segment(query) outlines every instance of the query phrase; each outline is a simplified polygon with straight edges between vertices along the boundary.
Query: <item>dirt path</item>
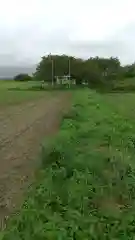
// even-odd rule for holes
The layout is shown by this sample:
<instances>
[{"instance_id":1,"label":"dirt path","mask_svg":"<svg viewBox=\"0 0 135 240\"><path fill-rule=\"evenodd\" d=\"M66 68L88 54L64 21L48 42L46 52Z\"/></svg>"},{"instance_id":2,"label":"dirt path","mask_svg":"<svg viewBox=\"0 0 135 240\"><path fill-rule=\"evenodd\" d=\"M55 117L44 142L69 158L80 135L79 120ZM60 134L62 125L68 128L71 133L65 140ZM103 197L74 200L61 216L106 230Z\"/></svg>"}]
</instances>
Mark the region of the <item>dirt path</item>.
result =
<instances>
[{"instance_id":1,"label":"dirt path","mask_svg":"<svg viewBox=\"0 0 135 240\"><path fill-rule=\"evenodd\" d=\"M59 96L44 98L34 101L28 103L24 105L8 107L5 111L0 109L0 216L1 226L3 229L3 224L7 215L8 217L13 210L13 209L19 206L22 201L24 189L26 189L32 180L34 172L36 168L38 163L37 158L40 147L40 144L45 137L56 132L58 128L62 110L64 110L67 106L69 96L64 94L60 94Z\"/></svg>"}]
</instances>

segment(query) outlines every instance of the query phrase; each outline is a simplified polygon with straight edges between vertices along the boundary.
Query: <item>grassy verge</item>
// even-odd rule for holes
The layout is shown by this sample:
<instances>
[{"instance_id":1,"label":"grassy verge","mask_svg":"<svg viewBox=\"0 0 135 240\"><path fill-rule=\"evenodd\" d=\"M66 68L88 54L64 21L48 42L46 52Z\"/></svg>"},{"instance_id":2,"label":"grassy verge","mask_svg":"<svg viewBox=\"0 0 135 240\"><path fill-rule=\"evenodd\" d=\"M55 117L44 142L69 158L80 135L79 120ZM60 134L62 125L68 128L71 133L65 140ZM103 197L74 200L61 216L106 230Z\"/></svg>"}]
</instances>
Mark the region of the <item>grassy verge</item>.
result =
<instances>
[{"instance_id":1,"label":"grassy verge","mask_svg":"<svg viewBox=\"0 0 135 240\"><path fill-rule=\"evenodd\" d=\"M135 233L135 164L134 160L135 146L135 126L133 122L117 112L117 109L106 101L106 97L90 91L85 90L74 93L74 100L72 109L68 115L64 117L60 131L56 138L43 147L41 175L36 185L30 193L19 215L12 219L6 232L3 238L5 240L14 239L18 240L23 239L28 240L32 239L39 240L43 239L60 240L74 239L78 240L87 239L127 239L134 239Z\"/></svg>"},{"instance_id":2,"label":"grassy verge","mask_svg":"<svg viewBox=\"0 0 135 240\"><path fill-rule=\"evenodd\" d=\"M44 94L40 92L25 91L19 92L21 91L0 91L0 107L2 107L14 105L29 101L30 100L38 99L44 96L45 96L45 92Z\"/></svg>"},{"instance_id":3,"label":"grassy verge","mask_svg":"<svg viewBox=\"0 0 135 240\"><path fill-rule=\"evenodd\" d=\"M6 90L19 88L20 89L27 89L33 86L40 85L40 83L35 81L27 81L29 82L25 81L27 82L23 81L25 82L10 80L0 80L0 90Z\"/></svg>"},{"instance_id":4,"label":"grassy verge","mask_svg":"<svg viewBox=\"0 0 135 240\"><path fill-rule=\"evenodd\" d=\"M31 82L18 82L10 80L8 81L9 80L2 81L1 79L0 84L0 106L7 106L16 104L20 104L20 103L35 99L37 99L45 95L46 94L40 91L32 91L28 89L33 87L31 86L35 86L40 84L39 83Z\"/></svg>"}]
</instances>

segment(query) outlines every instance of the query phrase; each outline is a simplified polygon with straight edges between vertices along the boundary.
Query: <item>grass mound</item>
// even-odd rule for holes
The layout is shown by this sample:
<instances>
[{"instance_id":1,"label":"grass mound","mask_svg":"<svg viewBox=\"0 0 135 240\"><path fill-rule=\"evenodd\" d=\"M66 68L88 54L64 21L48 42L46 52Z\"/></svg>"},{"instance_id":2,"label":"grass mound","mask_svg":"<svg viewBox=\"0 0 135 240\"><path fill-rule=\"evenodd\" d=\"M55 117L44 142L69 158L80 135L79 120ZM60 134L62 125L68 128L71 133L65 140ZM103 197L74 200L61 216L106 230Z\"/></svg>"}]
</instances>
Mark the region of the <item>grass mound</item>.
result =
<instances>
[{"instance_id":1,"label":"grass mound","mask_svg":"<svg viewBox=\"0 0 135 240\"><path fill-rule=\"evenodd\" d=\"M42 165L41 176L36 185L30 193L26 202L25 202L19 215L12 219L4 236L4 240L14 239L18 240L23 239L28 240L33 239L37 240L46 239L56 239L61 240L74 239L78 240L87 239L134 239L135 233L135 171L134 156L135 146L134 142L135 130L135 126L129 121L114 110L105 100L102 95L93 92L85 91L77 91L74 96L74 104L69 114L64 117L60 131L56 138L51 140L43 147L42 156Z\"/></svg>"}]
</instances>

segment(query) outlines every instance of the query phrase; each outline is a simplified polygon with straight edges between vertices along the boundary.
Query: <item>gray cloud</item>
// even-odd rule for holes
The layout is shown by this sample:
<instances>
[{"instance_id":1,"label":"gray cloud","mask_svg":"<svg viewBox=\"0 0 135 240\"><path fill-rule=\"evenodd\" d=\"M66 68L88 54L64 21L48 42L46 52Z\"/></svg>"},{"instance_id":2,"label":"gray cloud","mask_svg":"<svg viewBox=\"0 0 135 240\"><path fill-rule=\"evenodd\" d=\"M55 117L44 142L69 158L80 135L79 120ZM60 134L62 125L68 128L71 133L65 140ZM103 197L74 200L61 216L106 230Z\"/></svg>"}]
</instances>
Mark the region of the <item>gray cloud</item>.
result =
<instances>
[{"instance_id":1,"label":"gray cloud","mask_svg":"<svg viewBox=\"0 0 135 240\"><path fill-rule=\"evenodd\" d=\"M59 54L63 53L85 58L98 55L103 57L118 56L123 64L129 63L135 61L135 18L133 14L133 0L129 0L129 4L127 0L111 1L103 0L102 4L98 4L101 0L96 0L94 4L92 0L75 0L71 5L71 0L66 1L58 0L56 1L52 0L48 1L38 0L29 0L29 4L24 0L23 3L16 0L11 0L11 5L6 13L6 4L7 0L6 0L0 4L5 4L3 10L0 10L1 17L0 28L0 65L13 65L34 64L39 61L40 57L51 52ZM126 14L125 14L126 9L131 11ZM15 11L15 6L17 7L18 11ZM22 8L20 7L20 3L22 4Z\"/></svg>"}]
</instances>

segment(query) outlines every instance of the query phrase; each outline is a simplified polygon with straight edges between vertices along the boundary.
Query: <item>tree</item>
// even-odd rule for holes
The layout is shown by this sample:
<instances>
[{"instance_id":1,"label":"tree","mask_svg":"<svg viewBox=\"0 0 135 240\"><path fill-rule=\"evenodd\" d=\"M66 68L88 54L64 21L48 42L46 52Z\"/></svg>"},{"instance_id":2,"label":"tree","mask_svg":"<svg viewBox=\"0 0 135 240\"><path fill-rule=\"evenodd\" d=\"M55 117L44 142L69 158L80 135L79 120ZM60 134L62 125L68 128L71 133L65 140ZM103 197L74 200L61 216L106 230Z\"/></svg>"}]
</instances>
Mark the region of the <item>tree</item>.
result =
<instances>
[{"instance_id":1,"label":"tree","mask_svg":"<svg viewBox=\"0 0 135 240\"><path fill-rule=\"evenodd\" d=\"M52 74L53 73L53 77L58 76L68 75L69 65L69 57L65 55L60 55L62 56L56 55L49 55L42 57L42 58L36 69L34 76L36 79L41 81L44 80L48 82L51 82L52 78ZM52 68L52 60L53 62L53 69Z\"/></svg>"},{"instance_id":2,"label":"tree","mask_svg":"<svg viewBox=\"0 0 135 240\"><path fill-rule=\"evenodd\" d=\"M135 77L135 63L132 63L134 64L124 66L123 69L123 74L125 78L130 78Z\"/></svg>"},{"instance_id":3,"label":"tree","mask_svg":"<svg viewBox=\"0 0 135 240\"><path fill-rule=\"evenodd\" d=\"M21 73L17 75L14 77L15 82L16 81L31 81L32 79L32 77L27 74L23 74Z\"/></svg>"},{"instance_id":4,"label":"tree","mask_svg":"<svg viewBox=\"0 0 135 240\"><path fill-rule=\"evenodd\" d=\"M97 87L98 85L105 84L105 83L110 84L113 79L116 78L121 67L120 64L119 60L116 58L102 58L96 57L92 58L92 57L87 60L84 60L80 58L76 58L72 56L62 55L49 55L43 57L37 67L35 75L35 78L39 80L51 81L52 77L52 60L53 62L53 70L54 76L59 76L68 75L69 73L69 60L70 62L70 70L71 78L75 79L77 85L81 85L84 81L89 83L89 86L93 86Z\"/></svg>"}]
</instances>

